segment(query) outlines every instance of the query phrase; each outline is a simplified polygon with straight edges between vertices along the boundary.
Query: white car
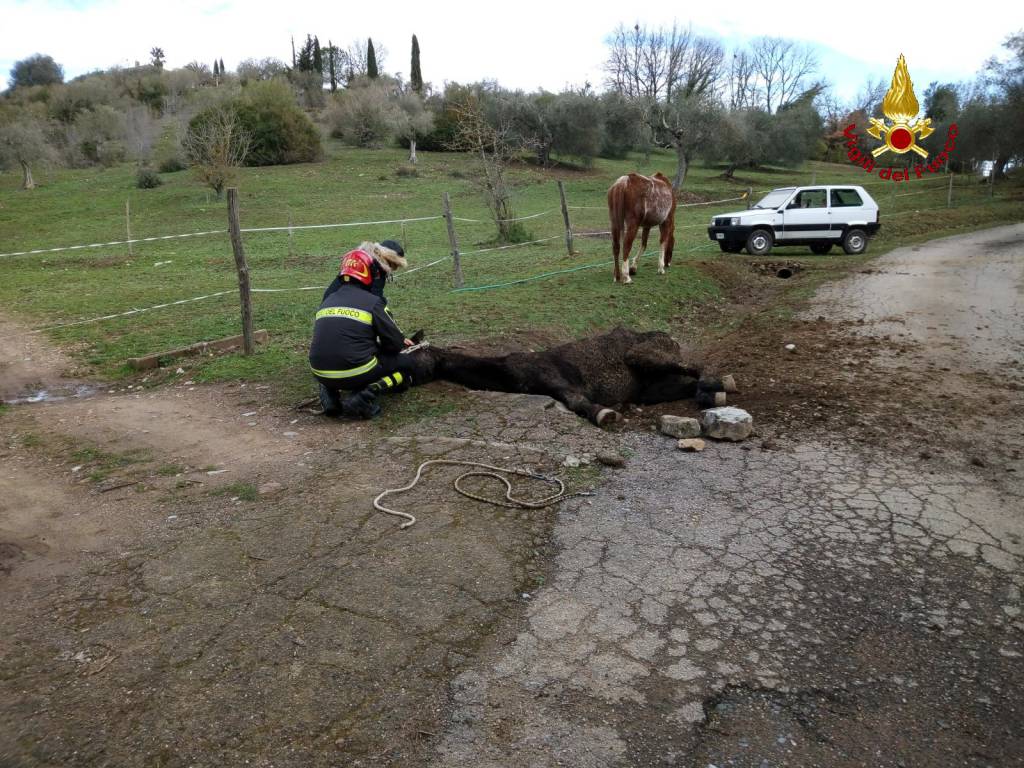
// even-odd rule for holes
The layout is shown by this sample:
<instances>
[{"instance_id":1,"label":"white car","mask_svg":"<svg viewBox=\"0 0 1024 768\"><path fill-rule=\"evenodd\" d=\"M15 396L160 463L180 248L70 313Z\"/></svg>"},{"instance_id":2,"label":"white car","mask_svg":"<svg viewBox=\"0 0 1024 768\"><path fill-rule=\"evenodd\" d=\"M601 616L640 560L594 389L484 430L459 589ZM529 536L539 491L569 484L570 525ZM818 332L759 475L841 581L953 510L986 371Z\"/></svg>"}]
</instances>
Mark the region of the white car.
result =
<instances>
[{"instance_id":1,"label":"white car","mask_svg":"<svg viewBox=\"0 0 1024 768\"><path fill-rule=\"evenodd\" d=\"M719 243L721 250L728 253L739 253L744 247L750 255L766 255L775 246L808 246L816 254L826 254L838 243L847 254L859 254L866 250L869 238L877 232L880 226L878 205L862 186L842 185L827 185L806 187L787 187L773 190L747 210L713 216L708 229L709 238Z\"/></svg>"}]
</instances>

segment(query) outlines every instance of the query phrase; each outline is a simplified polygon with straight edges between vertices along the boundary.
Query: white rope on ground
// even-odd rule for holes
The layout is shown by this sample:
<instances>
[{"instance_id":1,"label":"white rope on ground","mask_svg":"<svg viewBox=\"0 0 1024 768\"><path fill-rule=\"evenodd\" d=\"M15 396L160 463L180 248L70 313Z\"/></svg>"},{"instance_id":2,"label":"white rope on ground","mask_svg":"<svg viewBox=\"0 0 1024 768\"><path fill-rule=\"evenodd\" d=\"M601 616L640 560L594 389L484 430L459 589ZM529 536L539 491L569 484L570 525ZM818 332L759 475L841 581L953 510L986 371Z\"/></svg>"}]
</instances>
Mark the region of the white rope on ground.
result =
<instances>
[{"instance_id":1,"label":"white rope on ground","mask_svg":"<svg viewBox=\"0 0 1024 768\"><path fill-rule=\"evenodd\" d=\"M565 235L556 235L536 240L496 247L463 252L459 255L465 256L498 251L526 246L562 238Z\"/></svg>"},{"instance_id":2,"label":"white rope on ground","mask_svg":"<svg viewBox=\"0 0 1024 768\"><path fill-rule=\"evenodd\" d=\"M559 479L520 469L499 467L483 463L445 459L436 459L426 461L420 464L412 481L406 485L399 488L387 489L373 500L373 508L390 515L403 518L407 521L401 524L400 529L405 529L416 523L416 516L386 507L381 502L386 496L411 490L418 484L426 467L437 464L472 467L478 468L459 475L453 482L454 489L465 497L501 507L517 509L541 509L571 497L591 495L591 492L566 493L564 483ZM555 493L534 501L527 501L513 497L511 483L503 474L521 476L557 485L559 489ZM492 499L472 493L461 487L460 483L470 477L491 477L503 482L506 488L505 500Z\"/></svg>"}]
</instances>

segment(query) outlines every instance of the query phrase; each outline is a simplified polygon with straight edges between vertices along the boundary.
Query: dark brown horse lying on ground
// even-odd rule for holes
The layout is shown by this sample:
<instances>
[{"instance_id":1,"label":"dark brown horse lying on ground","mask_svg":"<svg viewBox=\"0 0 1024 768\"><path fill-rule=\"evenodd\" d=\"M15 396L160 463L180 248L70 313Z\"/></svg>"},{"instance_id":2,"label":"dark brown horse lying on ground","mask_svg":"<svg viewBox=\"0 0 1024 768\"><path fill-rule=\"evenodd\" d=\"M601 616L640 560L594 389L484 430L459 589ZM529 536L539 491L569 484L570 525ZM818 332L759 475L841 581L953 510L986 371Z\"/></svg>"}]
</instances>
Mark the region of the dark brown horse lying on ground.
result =
<instances>
[{"instance_id":1,"label":"dark brown horse lying on ground","mask_svg":"<svg viewBox=\"0 0 1024 768\"><path fill-rule=\"evenodd\" d=\"M652 178L633 173L619 178L610 188L607 196L613 248L614 278L616 282L631 283L630 275L636 274L638 257L646 250L650 228L659 226L660 234L659 275L671 264L674 242L674 215L676 207L676 199L669 179L660 173L655 173ZM642 227L641 246L626 269L637 232Z\"/></svg>"},{"instance_id":2,"label":"dark brown horse lying on ground","mask_svg":"<svg viewBox=\"0 0 1024 768\"><path fill-rule=\"evenodd\" d=\"M620 416L609 406L628 403L651 404L696 397L703 407L713 404L715 392L724 390L719 380L701 377L701 369L683 363L681 348L669 335L659 332L639 333L620 327L606 334L583 339L540 352L510 354L499 356L476 356L439 348L428 348L415 353L416 367L414 376L418 384L437 379L448 380L475 389L547 395L561 402L574 412L599 426Z\"/></svg>"}]
</instances>

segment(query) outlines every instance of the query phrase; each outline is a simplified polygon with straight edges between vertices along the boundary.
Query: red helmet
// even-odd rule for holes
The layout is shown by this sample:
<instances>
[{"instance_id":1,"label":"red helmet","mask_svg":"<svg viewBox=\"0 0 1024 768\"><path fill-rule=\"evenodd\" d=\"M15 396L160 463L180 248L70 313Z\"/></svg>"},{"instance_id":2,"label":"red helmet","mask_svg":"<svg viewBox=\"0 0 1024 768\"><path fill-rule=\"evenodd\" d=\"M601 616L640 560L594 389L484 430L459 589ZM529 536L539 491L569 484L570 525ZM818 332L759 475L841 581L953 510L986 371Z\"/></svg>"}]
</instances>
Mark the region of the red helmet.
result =
<instances>
[{"instance_id":1,"label":"red helmet","mask_svg":"<svg viewBox=\"0 0 1024 768\"><path fill-rule=\"evenodd\" d=\"M363 251L358 249L349 252L342 258L340 270L341 277L350 277L355 279L368 286L372 284L372 278L371 273L373 261L370 255Z\"/></svg>"}]
</instances>

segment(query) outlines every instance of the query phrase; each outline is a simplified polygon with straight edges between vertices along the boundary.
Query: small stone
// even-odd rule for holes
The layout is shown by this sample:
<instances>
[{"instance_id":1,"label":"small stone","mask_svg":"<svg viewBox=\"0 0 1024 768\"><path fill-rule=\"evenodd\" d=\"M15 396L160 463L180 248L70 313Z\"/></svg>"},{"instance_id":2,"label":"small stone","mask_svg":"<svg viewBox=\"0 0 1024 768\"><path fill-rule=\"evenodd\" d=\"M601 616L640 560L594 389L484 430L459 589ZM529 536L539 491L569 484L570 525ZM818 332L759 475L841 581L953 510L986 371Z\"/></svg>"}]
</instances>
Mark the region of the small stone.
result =
<instances>
[{"instance_id":1,"label":"small stone","mask_svg":"<svg viewBox=\"0 0 1024 768\"><path fill-rule=\"evenodd\" d=\"M580 460L577 456L567 455L563 462L563 466L571 468L576 468L580 466Z\"/></svg>"},{"instance_id":2,"label":"small stone","mask_svg":"<svg viewBox=\"0 0 1024 768\"><path fill-rule=\"evenodd\" d=\"M790 344L786 344L784 348L788 351L793 353L796 349L796 345L791 343Z\"/></svg>"},{"instance_id":3,"label":"small stone","mask_svg":"<svg viewBox=\"0 0 1024 768\"><path fill-rule=\"evenodd\" d=\"M625 466L626 461L624 457L619 454L612 452L600 452L596 455L596 459L600 464L611 467L621 467Z\"/></svg>"},{"instance_id":4,"label":"small stone","mask_svg":"<svg viewBox=\"0 0 1024 768\"><path fill-rule=\"evenodd\" d=\"M986 467L984 460L977 456L972 456L970 460L970 464L974 466L982 468Z\"/></svg>"},{"instance_id":5,"label":"small stone","mask_svg":"<svg viewBox=\"0 0 1024 768\"><path fill-rule=\"evenodd\" d=\"M282 432L283 436L291 438L299 436L298 435L298 433L293 431L284 431L286 432Z\"/></svg>"},{"instance_id":6,"label":"small stone","mask_svg":"<svg viewBox=\"0 0 1024 768\"><path fill-rule=\"evenodd\" d=\"M705 435L715 439L735 441L740 441L749 437L753 430L752 416L744 410L734 407L723 407L709 409L703 412L701 419Z\"/></svg>"},{"instance_id":7,"label":"small stone","mask_svg":"<svg viewBox=\"0 0 1024 768\"><path fill-rule=\"evenodd\" d=\"M699 438L688 438L679 440L677 444L677 449L687 452L701 452L705 449L706 445L705 441Z\"/></svg>"},{"instance_id":8,"label":"small stone","mask_svg":"<svg viewBox=\"0 0 1024 768\"><path fill-rule=\"evenodd\" d=\"M725 393L736 393L738 390L735 378L731 375L724 375L721 380Z\"/></svg>"},{"instance_id":9,"label":"small stone","mask_svg":"<svg viewBox=\"0 0 1024 768\"><path fill-rule=\"evenodd\" d=\"M282 484L275 482L268 482L258 486L258 494L262 496L270 495L281 491L285 488Z\"/></svg>"},{"instance_id":10,"label":"small stone","mask_svg":"<svg viewBox=\"0 0 1024 768\"><path fill-rule=\"evenodd\" d=\"M185 373L184 369L180 367L178 369L177 367L176 373L177 375L181 375Z\"/></svg>"},{"instance_id":11,"label":"small stone","mask_svg":"<svg viewBox=\"0 0 1024 768\"><path fill-rule=\"evenodd\" d=\"M659 417L658 425L661 432L672 437L679 438L692 438L699 437L701 433L701 429L700 422L695 418L675 416L666 414Z\"/></svg>"}]
</instances>

